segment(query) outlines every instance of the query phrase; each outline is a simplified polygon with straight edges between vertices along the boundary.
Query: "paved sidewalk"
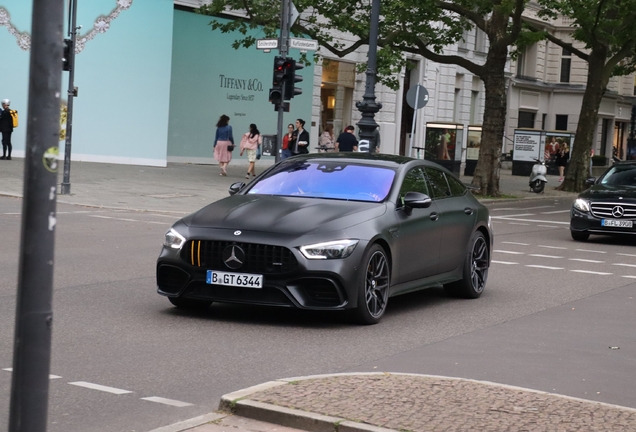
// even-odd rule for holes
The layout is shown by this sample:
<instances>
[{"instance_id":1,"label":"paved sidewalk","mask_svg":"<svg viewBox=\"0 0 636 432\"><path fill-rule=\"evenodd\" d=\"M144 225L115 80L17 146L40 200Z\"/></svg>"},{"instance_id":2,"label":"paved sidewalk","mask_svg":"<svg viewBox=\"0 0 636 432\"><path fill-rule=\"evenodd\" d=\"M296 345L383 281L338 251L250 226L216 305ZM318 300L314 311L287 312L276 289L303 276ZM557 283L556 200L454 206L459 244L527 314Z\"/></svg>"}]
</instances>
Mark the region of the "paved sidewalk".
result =
<instances>
[{"instance_id":1,"label":"paved sidewalk","mask_svg":"<svg viewBox=\"0 0 636 432\"><path fill-rule=\"evenodd\" d=\"M246 165L241 165L237 162L229 165L227 177L220 176L218 166L174 163L169 163L167 167L156 167L80 162L73 161L71 165L70 175L71 195L58 195L57 203L156 212L174 213L178 217L195 211L211 202L228 196L228 188L233 182L245 181ZM512 176L510 170L501 170L500 189L504 195L518 199L530 199L546 197L574 197L576 194L554 190L559 185L557 176L548 176L548 184L543 194L536 194L529 191L528 180L526 176ZM23 197L24 160L15 158L11 161L0 161L0 195ZM261 172L273 163L273 158L267 158L256 163L257 174ZM58 191L63 178L62 162L58 176ZM472 177L462 176L461 180L468 184L472 181Z\"/></svg>"}]
</instances>

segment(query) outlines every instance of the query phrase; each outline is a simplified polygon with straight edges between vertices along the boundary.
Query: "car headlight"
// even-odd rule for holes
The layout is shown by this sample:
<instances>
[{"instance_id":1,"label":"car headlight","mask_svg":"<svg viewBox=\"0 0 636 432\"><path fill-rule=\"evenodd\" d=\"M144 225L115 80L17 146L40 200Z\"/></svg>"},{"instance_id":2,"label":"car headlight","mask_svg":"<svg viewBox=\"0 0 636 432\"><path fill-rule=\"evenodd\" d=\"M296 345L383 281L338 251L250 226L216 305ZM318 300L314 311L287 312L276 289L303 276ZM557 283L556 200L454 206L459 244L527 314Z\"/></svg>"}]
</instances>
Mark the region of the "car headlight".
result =
<instances>
[{"instance_id":1,"label":"car headlight","mask_svg":"<svg viewBox=\"0 0 636 432\"><path fill-rule=\"evenodd\" d=\"M170 230L166 232L165 236L164 245L165 246L175 249L179 249L183 246L185 242L185 238L181 235L172 227Z\"/></svg>"},{"instance_id":2,"label":"car headlight","mask_svg":"<svg viewBox=\"0 0 636 432\"><path fill-rule=\"evenodd\" d=\"M580 211L585 212L589 212L590 210L589 202L586 200L581 198L577 198L574 203L573 207Z\"/></svg>"},{"instance_id":3,"label":"car headlight","mask_svg":"<svg viewBox=\"0 0 636 432\"><path fill-rule=\"evenodd\" d=\"M303 246L299 247L301 252L307 259L342 259L348 257L354 250L359 240L346 239L336 241L326 242Z\"/></svg>"}]
</instances>

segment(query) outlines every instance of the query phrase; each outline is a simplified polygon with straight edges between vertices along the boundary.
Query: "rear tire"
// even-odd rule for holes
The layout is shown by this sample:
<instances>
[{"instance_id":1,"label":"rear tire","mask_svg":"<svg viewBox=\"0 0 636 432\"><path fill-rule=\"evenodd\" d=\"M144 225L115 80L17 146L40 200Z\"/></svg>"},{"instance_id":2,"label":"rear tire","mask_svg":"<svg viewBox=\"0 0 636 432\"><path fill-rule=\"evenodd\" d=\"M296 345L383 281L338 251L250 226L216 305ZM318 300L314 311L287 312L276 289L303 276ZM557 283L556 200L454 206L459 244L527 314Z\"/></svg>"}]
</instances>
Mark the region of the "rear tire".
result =
<instances>
[{"instance_id":1,"label":"rear tire","mask_svg":"<svg viewBox=\"0 0 636 432\"><path fill-rule=\"evenodd\" d=\"M450 294L454 296L473 299L478 297L482 294L487 280L489 265L489 251L487 242L483 233L477 231L472 236L469 249L466 256L463 271L463 277L461 280L448 284L444 286L445 290Z\"/></svg>"},{"instance_id":2,"label":"rear tire","mask_svg":"<svg viewBox=\"0 0 636 432\"><path fill-rule=\"evenodd\" d=\"M587 241L589 238L590 234L586 232L571 231L571 236L573 240L578 241Z\"/></svg>"},{"instance_id":3,"label":"rear tire","mask_svg":"<svg viewBox=\"0 0 636 432\"><path fill-rule=\"evenodd\" d=\"M543 191L546 183L540 180L535 180L532 185L532 188L533 192L538 193L544 192Z\"/></svg>"},{"instance_id":4,"label":"rear tire","mask_svg":"<svg viewBox=\"0 0 636 432\"><path fill-rule=\"evenodd\" d=\"M358 284L358 299L357 308L355 311L355 320L360 324L369 325L378 323L385 312L388 301L390 284L390 270L388 260L385 252L383 248L376 244L366 252L362 261L361 272Z\"/></svg>"},{"instance_id":5,"label":"rear tire","mask_svg":"<svg viewBox=\"0 0 636 432\"><path fill-rule=\"evenodd\" d=\"M182 309L193 310L204 310L208 308L212 303L212 301L191 299L186 298L174 297L168 297L168 299L172 304L178 308Z\"/></svg>"}]
</instances>

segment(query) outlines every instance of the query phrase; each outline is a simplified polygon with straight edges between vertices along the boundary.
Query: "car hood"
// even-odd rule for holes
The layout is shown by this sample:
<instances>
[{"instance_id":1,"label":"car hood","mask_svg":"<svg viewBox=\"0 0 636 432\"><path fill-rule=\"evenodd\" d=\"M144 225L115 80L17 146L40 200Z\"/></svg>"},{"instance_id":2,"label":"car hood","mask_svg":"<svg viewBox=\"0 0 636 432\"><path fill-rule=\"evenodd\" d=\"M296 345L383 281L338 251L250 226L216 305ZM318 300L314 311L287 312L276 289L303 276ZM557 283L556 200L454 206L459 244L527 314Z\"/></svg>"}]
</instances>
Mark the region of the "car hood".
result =
<instances>
[{"instance_id":1,"label":"car hood","mask_svg":"<svg viewBox=\"0 0 636 432\"><path fill-rule=\"evenodd\" d=\"M345 229L380 216L386 212L386 205L382 203L377 203L350 201L255 195L234 195L211 204L183 219L184 224L193 227L248 230L252 231L282 233L292 235L326 232Z\"/></svg>"},{"instance_id":2,"label":"car hood","mask_svg":"<svg viewBox=\"0 0 636 432\"><path fill-rule=\"evenodd\" d=\"M579 195L579 198L594 200L616 199L620 197L627 199L636 199L636 187L624 186L595 185L590 188Z\"/></svg>"}]
</instances>

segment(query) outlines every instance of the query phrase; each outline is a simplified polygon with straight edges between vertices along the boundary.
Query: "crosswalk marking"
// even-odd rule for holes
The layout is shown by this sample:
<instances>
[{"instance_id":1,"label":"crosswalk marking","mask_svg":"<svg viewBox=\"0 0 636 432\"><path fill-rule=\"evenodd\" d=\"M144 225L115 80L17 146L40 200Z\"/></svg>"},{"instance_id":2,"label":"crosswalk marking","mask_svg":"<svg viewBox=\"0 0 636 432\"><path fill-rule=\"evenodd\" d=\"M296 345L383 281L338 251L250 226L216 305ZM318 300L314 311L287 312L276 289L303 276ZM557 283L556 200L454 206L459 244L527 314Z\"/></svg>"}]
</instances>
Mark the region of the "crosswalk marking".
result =
<instances>
[{"instance_id":1,"label":"crosswalk marking","mask_svg":"<svg viewBox=\"0 0 636 432\"><path fill-rule=\"evenodd\" d=\"M118 395L132 393L132 391L96 384L82 381L78 381L76 382L69 382L68 384L86 388L106 392L116 394Z\"/></svg>"},{"instance_id":2,"label":"crosswalk marking","mask_svg":"<svg viewBox=\"0 0 636 432\"><path fill-rule=\"evenodd\" d=\"M537 265L526 265L526 267L539 268L543 269L556 270L563 270L565 269L560 267L556 267Z\"/></svg>"},{"instance_id":3,"label":"crosswalk marking","mask_svg":"<svg viewBox=\"0 0 636 432\"><path fill-rule=\"evenodd\" d=\"M559 259L564 258L561 256L553 256L549 255L535 254L529 254L529 256L545 258L555 259Z\"/></svg>"},{"instance_id":4,"label":"crosswalk marking","mask_svg":"<svg viewBox=\"0 0 636 432\"><path fill-rule=\"evenodd\" d=\"M152 397L144 397L140 398L140 399L152 402L160 403L163 404L177 407L181 407L192 406L192 404L191 403L183 402L175 400L159 397L154 396Z\"/></svg>"},{"instance_id":5,"label":"crosswalk marking","mask_svg":"<svg viewBox=\"0 0 636 432\"><path fill-rule=\"evenodd\" d=\"M636 268L636 264L617 263L613 263L612 265L616 266L620 266Z\"/></svg>"},{"instance_id":6,"label":"crosswalk marking","mask_svg":"<svg viewBox=\"0 0 636 432\"><path fill-rule=\"evenodd\" d=\"M569 271L580 273L590 274L601 275L611 275L614 273L600 272L591 271L583 270L571 270Z\"/></svg>"},{"instance_id":7,"label":"crosswalk marking","mask_svg":"<svg viewBox=\"0 0 636 432\"><path fill-rule=\"evenodd\" d=\"M573 258L568 259L571 261L583 262L590 263L603 263L606 261L594 260L587 259Z\"/></svg>"},{"instance_id":8,"label":"crosswalk marking","mask_svg":"<svg viewBox=\"0 0 636 432\"><path fill-rule=\"evenodd\" d=\"M608 252L604 251L594 250L580 249L574 249L579 252L597 253L604 254Z\"/></svg>"},{"instance_id":9,"label":"crosswalk marking","mask_svg":"<svg viewBox=\"0 0 636 432\"><path fill-rule=\"evenodd\" d=\"M543 248L557 249L562 250L567 250L567 248L565 247L554 246L544 245L538 245L538 247Z\"/></svg>"}]
</instances>

